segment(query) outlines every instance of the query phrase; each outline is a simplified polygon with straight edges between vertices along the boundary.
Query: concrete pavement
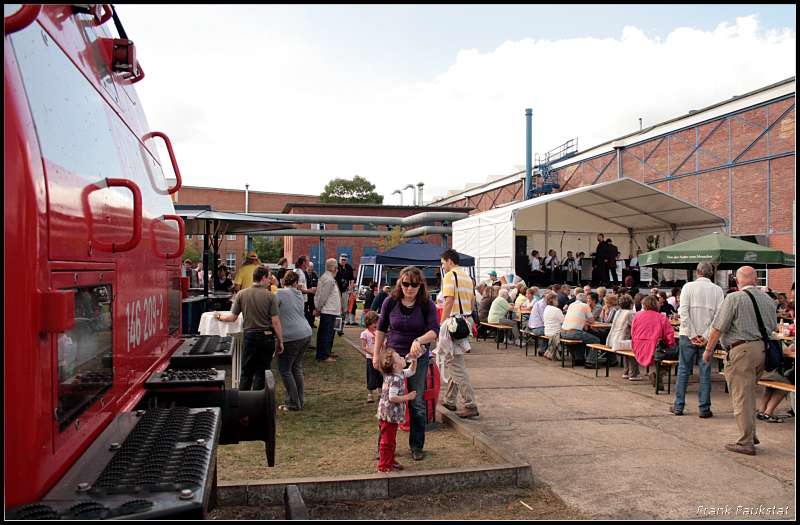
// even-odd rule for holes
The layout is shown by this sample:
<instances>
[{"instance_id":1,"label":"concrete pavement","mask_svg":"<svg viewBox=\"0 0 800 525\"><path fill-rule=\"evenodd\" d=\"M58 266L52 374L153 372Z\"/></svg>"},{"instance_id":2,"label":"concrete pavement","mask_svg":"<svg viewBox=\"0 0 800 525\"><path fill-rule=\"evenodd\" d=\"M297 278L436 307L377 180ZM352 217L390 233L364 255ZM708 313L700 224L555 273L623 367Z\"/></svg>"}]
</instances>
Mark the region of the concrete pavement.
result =
<instances>
[{"instance_id":1,"label":"concrete pavement","mask_svg":"<svg viewBox=\"0 0 800 525\"><path fill-rule=\"evenodd\" d=\"M729 395L724 392L724 377L712 371L712 419L698 418L698 375L690 376L684 416L675 416L668 411L674 400L674 373L671 394L656 394L649 380L634 382L621 379L622 368L614 367L606 379L604 366L596 379L594 370L570 367L569 357L565 366L535 355L532 344L527 358L523 348L501 345L497 351L494 341L470 341L473 349L465 358L481 416L462 421L461 428L491 440L493 446L530 463L535 481L547 484L560 498L586 515L600 519L658 519L729 518L795 519L795 418L784 418L784 424L757 423L757 432L761 442L754 457L728 452L723 447L739 438ZM359 350L358 337L363 328L345 327L345 337ZM784 400L775 412L784 415L789 405Z\"/></svg>"},{"instance_id":2,"label":"concrete pavement","mask_svg":"<svg viewBox=\"0 0 800 525\"><path fill-rule=\"evenodd\" d=\"M788 514L774 517L795 519L795 418L787 418L783 424L758 423L759 444L756 457L727 452L723 445L734 442L738 436L729 395L724 392L724 377L712 372L712 419L699 419L697 405L698 375L690 376L684 416L675 416L668 411L674 400L674 375L671 395L655 393L649 380L636 383L621 379L622 368L612 368L609 378L595 376L594 370L565 367L541 357L525 356L524 348L495 349L494 341L474 343L465 361L481 414L464 425L484 434L532 465L533 478L550 486L565 502L589 516L602 519L671 519L756 517L769 519L788 508ZM789 404L784 401L775 412L784 415Z\"/></svg>"}]
</instances>

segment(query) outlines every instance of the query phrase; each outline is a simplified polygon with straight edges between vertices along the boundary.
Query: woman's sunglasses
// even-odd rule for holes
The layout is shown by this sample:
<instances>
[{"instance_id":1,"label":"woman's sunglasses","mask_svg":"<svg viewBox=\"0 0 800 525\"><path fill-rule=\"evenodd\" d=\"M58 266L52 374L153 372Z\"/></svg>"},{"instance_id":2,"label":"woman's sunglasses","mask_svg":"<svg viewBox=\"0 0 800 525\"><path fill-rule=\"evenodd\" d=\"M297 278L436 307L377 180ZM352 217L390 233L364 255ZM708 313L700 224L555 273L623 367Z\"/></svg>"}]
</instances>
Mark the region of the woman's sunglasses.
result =
<instances>
[{"instance_id":1,"label":"woman's sunglasses","mask_svg":"<svg viewBox=\"0 0 800 525\"><path fill-rule=\"evenodd\" d=\"M405 288L409 288L407 287L416 288L420 286L420 283L411 283L403 281L402 280L401 285Z\"/></svg>"}]
</instances>

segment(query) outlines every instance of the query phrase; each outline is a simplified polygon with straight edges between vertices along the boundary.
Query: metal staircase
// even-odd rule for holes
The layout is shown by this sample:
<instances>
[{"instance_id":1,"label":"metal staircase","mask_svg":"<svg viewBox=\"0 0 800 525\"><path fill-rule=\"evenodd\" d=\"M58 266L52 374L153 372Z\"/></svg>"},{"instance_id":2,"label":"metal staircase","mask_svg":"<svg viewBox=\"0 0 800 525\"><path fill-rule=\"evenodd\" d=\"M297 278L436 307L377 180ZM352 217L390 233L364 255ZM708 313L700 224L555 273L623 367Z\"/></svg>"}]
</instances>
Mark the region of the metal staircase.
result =
<instances>
[{"instance_id":1,"label":"metal staircase","mask_svg":"<svg viewBox=\"0 0 800 525\"><path fill-rule=\"evenodd\" d=\"M553 189L559 189L560 187L557 171L553 168L553 164L574 155L578 152L578 138L570 140L548 152L543 154L536 154L534 164L534 182L531 188L531 194L525 197L529 199L535 197L552 193Z\"/></svg>"}]
</instances>

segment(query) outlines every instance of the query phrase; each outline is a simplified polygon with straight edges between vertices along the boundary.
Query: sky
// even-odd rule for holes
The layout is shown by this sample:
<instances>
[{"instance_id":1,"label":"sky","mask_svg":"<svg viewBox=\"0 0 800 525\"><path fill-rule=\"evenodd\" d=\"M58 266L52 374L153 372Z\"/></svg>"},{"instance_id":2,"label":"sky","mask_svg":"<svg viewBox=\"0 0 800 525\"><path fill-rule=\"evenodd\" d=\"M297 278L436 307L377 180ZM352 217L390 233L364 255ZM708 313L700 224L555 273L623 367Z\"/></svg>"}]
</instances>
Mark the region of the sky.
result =
<instances>
[{"instance_id":1,"label":"sky","mask_svg":"<svg viewBox=\"0 0 800 525\"><path fill-rule=\"evenodd\" d=\"M373 182L387 205L400 204L400 196L392 193L408 184L425 183L425 200L494 175L512 174L512 166L525 164L525 108L533 108L533 152L543 153L575 138L580 151L639 129L639 117L647 127L796 75L796 10L794 5L743 5L615 6L577 5L317 6L172 6L116 5L117 11L146 76L136 87L152 130L163 131L171 138L185 185L251 190L318 195L331 179L361 176ZM162 165L171 173L166 150L160 150ZM411 190L404 191L404 205L412 202Z\"/></svg>"}]
</instances>

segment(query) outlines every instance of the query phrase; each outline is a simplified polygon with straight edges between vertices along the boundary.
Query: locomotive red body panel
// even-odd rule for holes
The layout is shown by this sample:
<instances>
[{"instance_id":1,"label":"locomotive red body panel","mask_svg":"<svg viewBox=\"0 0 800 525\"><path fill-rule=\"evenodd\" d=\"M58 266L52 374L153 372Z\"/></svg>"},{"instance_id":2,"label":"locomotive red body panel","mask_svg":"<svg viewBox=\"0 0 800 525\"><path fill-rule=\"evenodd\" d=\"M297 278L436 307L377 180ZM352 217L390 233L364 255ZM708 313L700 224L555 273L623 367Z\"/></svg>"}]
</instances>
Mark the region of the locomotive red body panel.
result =
<instances>
[{"instance_id":1,"label":"locomotive red body panel","mask_svg":"<svg viewBox=\"0 0 800 525\"><path fill-rule=\"evenodd\" d=\"M5 361L4 412L5 434L5 507L27 504L42 497L121 411L132 409L144 394L142 386L149 374L166 366L170 354L181 343L179 227L166 216L175 214L154 141L132 83L137 77L114 69L108 49L113 37L105 26L107 5L99 9L102 18L73 12L72 6L44 6L32 24L4 36L4 165Z\"/></svg>"}]
</instances>

